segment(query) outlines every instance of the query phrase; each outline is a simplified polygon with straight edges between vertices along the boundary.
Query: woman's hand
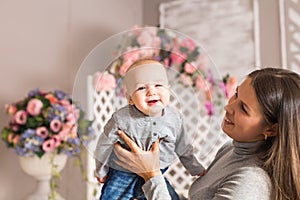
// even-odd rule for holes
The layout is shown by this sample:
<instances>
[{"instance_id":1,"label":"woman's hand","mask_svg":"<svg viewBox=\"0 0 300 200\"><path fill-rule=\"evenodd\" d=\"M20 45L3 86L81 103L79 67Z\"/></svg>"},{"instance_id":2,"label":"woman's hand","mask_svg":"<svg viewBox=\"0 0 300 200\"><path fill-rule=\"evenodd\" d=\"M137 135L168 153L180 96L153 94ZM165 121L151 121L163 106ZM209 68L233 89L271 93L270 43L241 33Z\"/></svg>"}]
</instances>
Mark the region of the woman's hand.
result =
<instances>
[{"instance_id":1,"label":"woman's hand","mask_svg":"<svg viewBox=\"0 0 300 200\"><path fill-rule=\"evenodd\" d=\"M125 149L118 143L115 144L115 148L114 149L115 153L119 160L120 161L114 161L118 164L124 168L137 174L143 178L146 181L155 176L160 175L161 175L161 173L159 165L159 140L158 140L154 143L153 144L150 150L151 151L145 151L139 148L134 141L131 140L124 132L119 130L118 133L120 137L124 140L126 144L130 147L131 151L129 151Z\"/></svg>"}]
</instances>

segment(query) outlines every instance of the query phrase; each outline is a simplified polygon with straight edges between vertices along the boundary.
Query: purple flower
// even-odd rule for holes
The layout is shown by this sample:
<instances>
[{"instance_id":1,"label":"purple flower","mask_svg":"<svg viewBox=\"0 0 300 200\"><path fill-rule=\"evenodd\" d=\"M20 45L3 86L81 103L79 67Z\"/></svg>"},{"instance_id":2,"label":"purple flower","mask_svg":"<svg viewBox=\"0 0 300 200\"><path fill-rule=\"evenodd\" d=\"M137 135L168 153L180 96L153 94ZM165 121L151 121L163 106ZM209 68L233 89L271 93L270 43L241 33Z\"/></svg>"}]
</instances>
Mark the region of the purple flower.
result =
<instances>
[{"instance_id":1,"label":"purple flower","mask_svg":"<svg viewBox=\"0 0 300 200\"><path fill-rule=\"evenodd\" d=\"M66 98L69 99L69 98L65 92L59 90L55 90L54 92L56 97L58 98L56 99L62 100Z\"/></svg>"},{"instance_id":2,"label":"purple flower","mask_svg":"<svg viewBox=\"0 0 300 200\"><path fill-rule=\"evenodd\" d=\"M39 89L37 88L29 92L28 97L33 98L39 95L40 93Z\"/></svg>"}]
</instances>

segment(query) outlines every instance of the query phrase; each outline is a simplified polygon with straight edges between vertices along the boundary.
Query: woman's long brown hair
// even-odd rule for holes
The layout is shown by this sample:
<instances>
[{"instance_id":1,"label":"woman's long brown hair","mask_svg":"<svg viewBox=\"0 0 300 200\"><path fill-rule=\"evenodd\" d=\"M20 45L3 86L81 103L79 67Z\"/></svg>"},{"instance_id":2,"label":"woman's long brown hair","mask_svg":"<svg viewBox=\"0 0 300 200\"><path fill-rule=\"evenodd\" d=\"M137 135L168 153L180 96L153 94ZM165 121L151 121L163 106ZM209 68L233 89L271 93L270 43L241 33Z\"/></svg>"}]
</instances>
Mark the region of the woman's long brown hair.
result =
<instances>
[{"instance_id":1,"label":"woman's long brown hair","mask_svg":"<svg viewBox=\"0 0 300 200\"><path fill-rule=\"evenodd\" d=\"M265 147L261 153L262 167L269 173L273 186L273 195L275 200L300 200L300 78L299 74L293 72L288 70L273 68L266 68L252 72L249 76L252 80L252 84L255 90L259 102L263 111L265 122L269 125L277 124L277 135L267 139Z\"/></svg>"}]
</instances>

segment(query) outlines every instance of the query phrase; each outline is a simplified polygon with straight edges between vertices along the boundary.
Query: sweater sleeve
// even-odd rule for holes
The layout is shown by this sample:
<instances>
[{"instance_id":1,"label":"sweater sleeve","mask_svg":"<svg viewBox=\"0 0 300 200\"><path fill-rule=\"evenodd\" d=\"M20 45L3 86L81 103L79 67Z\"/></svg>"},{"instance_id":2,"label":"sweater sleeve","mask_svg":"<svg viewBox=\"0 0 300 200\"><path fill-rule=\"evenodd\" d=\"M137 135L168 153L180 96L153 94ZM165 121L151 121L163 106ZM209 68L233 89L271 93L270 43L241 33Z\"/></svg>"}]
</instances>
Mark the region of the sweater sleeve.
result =
<instances>
[{"instance_id":1,"label":"sweater sleeve","mask_svg":"<svg viewBox=\"0 0 300 200\"><path fill-rule=\"evenodd\" d=\"M152 200L171 200L171 198L168 191L166 183L163 176L161 175L153 177L146 182L143 186L142 188L144 192L147 199Z\"/></svg>"},{"instance_id":2,"label":"sweater sleeve","mask_svg":"<svg viewBox=\"0 0 300 200\"><path fill-rule=\"evenodd\" d=\"M104 127L104 131L99 137L96 148L94 154L96 168L94 172L95 176L102 178L108 173L109 168L108 164L109 158L113 150L115 141L116 140L114 135L117 135L114 133L118 130L117 129L116 123L113 117L112 117Z\"/></svg>"},{"instance_id":3,"label":"sweater sleeve","mask_svg":"<svg viewBox=\"0 0 300 200\"><path fill-rule=\"evenodd\" d=\"M200 173L205 169L201 163L199 161L195 154L193 145L192 144L192 138L189 137L184 130L183 125L182 125L180 129L180 133L178 138L177 139L176 143L176 147L175 151L184 167L189 171L192 176L196 175Z\"/></svg>"},{"instance_id":4,"label":"sweater sleeve","mask_svg":"<svg viewBox=\"0 0 300 200\"><path fill-rule=\"evenodd\" d=\"M233 200L241 200L239 199L248 200L271 200L272 188L271 180L266 172L262 169L258 167L244 167L240 172L233 175L225 178L221 184L218 190L214 196L213 200L226 200L224 199Z\"/></svg>"}]
</instances>

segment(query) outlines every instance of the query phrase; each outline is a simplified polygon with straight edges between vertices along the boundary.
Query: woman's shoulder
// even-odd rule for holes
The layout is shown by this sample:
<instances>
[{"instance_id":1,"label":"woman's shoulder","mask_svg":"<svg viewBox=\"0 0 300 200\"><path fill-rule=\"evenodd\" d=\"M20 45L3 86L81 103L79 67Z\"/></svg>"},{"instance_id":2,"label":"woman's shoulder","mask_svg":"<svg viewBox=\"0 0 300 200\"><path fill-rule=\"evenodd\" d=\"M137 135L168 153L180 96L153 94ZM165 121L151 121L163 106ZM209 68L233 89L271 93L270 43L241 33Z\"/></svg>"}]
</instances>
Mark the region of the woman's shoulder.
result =
<instances>
[{"instance_id":1,"label":"woman's shoulder","mask_svg":"<svg viewBox=\"0 0 300 200\"><path fill-rule=\"evenodd\" d=\"M272 183L270 178L268 174L265 170L258 166L248 166L240 168L239 168L231 178L231 179L236 181L235 192L233 193L236 197L240 195L240 197L247 195L252 195L253 199L271 199L272 191ZM233 199L237 199L239 198L235 198Z\"/></svg>"}]
</instances>

